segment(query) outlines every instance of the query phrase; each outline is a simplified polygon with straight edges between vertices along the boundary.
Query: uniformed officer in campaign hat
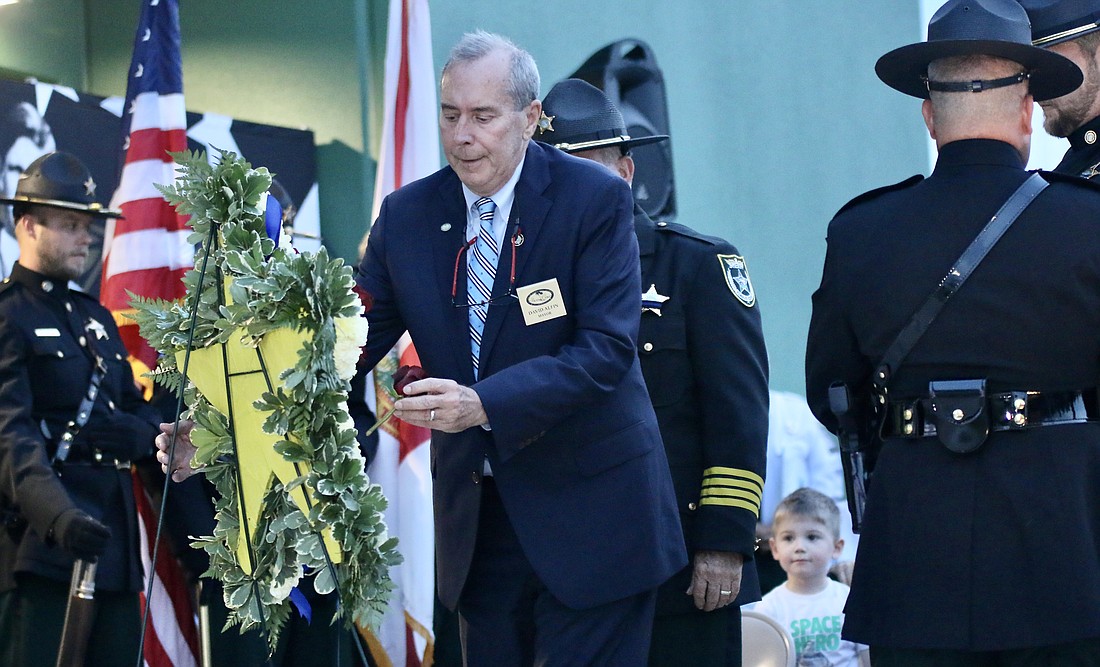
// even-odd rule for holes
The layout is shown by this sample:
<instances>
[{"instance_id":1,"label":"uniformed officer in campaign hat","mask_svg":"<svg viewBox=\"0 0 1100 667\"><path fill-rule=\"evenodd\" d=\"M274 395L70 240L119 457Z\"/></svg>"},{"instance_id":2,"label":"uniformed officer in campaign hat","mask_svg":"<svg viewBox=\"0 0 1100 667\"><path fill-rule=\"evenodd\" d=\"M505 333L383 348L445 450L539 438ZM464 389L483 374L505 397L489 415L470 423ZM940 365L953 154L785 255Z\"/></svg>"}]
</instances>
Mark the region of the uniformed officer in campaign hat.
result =
<instances>
[{"instance_id":1,"label":"uniformed officer in campaign hat","mask_svg":"<svg viewBox=\"0 0 1100 667\"><path fill-rule=\"evenodd\" d=\"M142 579L130 461L150 454L160 417L139 395L113 316L94 297L68 287L89 262L90 226L95 218L120 216L98 202L94 178L77 156L55 151L33 161L21 176L14 194L0 201L12 204L20 258L0 288L0 506L5 526L0 535L0 638L0 665L54 665L62 632L74 560L96 561L94 624L86 648L87 665L118 665L137 660L140 628L138 597Z\"/></svg>"},{"instance_id":2,"label":"uniformed officer in campaign hat","mask_svg":"<svg viewBox=\"0 0 1100 667\"><path fill-rule=\"evenodd\" d=\"M1056 174L1026 172L1034 101L1067 95L1079 85L1083 75L1069 59L1033 46L1027 14L1015 0L950 0L931 18L927 42L895 49L881 58L875 70L887 85L922 100L923 117L939 152L933 174L865 193L844 206L829 224L823 276L814 296L806 359L807 397L816 417L835 432L848 414L860 423L849 432L881 434L882 440L860 439L868 455L878 454L870 479L863 526L842 632L845 639L870 645L875 667L1001 665L1100 665L1100 474L1100 439L1096 391L1100 370L1100 241L1100 188L1085 180ZM970 248L983 229L1011 222L999 239ZM839 399L846 385L853 399L847 412ZM1049 558L1050 539L1057 540L1058 559ZM999 212L1010 201L1020 213Z\"/></svg>"},{"instance_id":3,"label":"uniformed officer in campaign hat","mask_svg":"<svg viewBox=\"0 0 1100 667\"><path fill-rule=\"evenodd\" d=\"M737 249L722 239L703 235L683 225L652 221L639 206L634 206L635 228L639 244L643 292L638 352L669 460L691 563L659 589L650 665L740 665L740 605L760 598L753 556L754 532L759 512L764 470L768 419L768 365L758 305L745 260ZM557 83L545 96L540 130L535 138L580 157L595 160L630 182L635 170L630 148L669 139L667 135L629 136L622 115L605 93L583 80L571 79ZM735 503L721 493L722 488L742 489Z\"/></svg>"},{"instance_id":4,"label":"uniformed officer in campaign hat","mask_svg":"<svg viewBox=\"0 0 1100 667\"><path fill-rule=\"evenodd\" d=\"M1094 179L1100 172L1100 71L1100 0L1020 0L1031 20L1033 45L1053 51L1073 61L1083 71L1084 81L1079 88L1064 96L1040 102L1044 114L1044 129L1053 136L1068 138L1070 147L1054 171Z\"/></svg>"}]
</instances>

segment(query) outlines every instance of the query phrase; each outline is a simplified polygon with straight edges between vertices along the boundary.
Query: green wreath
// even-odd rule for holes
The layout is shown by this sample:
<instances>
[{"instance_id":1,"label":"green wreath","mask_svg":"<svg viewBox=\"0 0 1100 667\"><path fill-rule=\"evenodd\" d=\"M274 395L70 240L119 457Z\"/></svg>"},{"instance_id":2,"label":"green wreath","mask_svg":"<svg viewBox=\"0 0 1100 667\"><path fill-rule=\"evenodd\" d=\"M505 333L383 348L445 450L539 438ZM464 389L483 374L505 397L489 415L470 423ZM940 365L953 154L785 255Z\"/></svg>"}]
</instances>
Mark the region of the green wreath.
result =
<instances>
[{"instance_id":1,"label":"green wreath","mask_svg":"<svg viewBox=\"0 0 1100 667\"><path fill-rule=\"evenodd\" d=\"M399 562L395 538L388 538L383 518L386 501L377 485L369 483L346 404L349 381L367 332L361 303L353 291L351 268L322 248L315 253L298 253L288 247L277 247L265 232L264 211L272 175L264 168L255 169L235 153L223 152L213 166L202 152L173 154L179 166L174 184L157 187L179 213L190 216L190 243L200 245L193 268L183 277L188 295L183 303L131 296L142 336L161 354L154 379L174 392L183 387L188 416L196 422L191 441L198 448L193 465L202 468L217 490L215 531L191 543L209 554L210 567L203 576L220 580L230 615L225 627L262 628L273 648L292 608L288 595L304 576L311 576L318 593L339 592L344 623L377 627L393 586L388 569ZM217 386L202 392L195 382L193 356L220 349L208 358L222 360L225 376L234 346L259 359L265 390L240 414L215 408ZM261 512L240 501L251 500L240 461L256 447L255 439L272 443L261 448L276 468L295 472L263 479ZM284 338L289 331L297 349L283 369L264 366L264 339ZM262 433L241 437L240 424L263 415ZM250 515L256 518L247 540L241 530ZM233 390L227 378L224 398L233 406ZM187 382L181 373L189 362Z\"/></svg>"}]
</instances>

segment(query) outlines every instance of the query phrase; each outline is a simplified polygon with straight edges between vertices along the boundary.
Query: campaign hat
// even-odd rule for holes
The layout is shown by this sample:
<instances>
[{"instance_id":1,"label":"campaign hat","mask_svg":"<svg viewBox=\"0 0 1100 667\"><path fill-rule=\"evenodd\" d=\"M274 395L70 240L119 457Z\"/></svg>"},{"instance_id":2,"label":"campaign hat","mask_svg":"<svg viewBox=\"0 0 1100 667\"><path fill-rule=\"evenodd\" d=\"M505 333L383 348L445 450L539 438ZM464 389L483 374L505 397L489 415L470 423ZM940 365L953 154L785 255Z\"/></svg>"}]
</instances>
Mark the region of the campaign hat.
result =
<instances>
[{"instance_id":1,"label":"campaign hat","mask_svg":"<svg viewBox=\"0 0 1100 667\"><path fill-rule=\"evenodd\" d=\"M625 149L666 140L669 135L655 135L639 137L632 137L628 134L623 116L608 96L598 88L581 79L566 79L554 85L542 101L543 114L534 138L570 153L609 146L619 146Z\"/></svg>"},{"instance_id":2,"label":"campaign hat","mask_svg":"<svg viewBox=\"0 0 1100 667\"><path fill-rule=\"evenodd\" d=\"M1019 0L1031 20L1033 45L1045 48L1060 43L1100 30L1100 0Z\"/></svg>"},{"instance_id":3,"label":"campaign hat","mask_svg":"<svg viewBox=\"0 0 1100 667\"><path fill-rule=\"evenodd\" d=\"M943 58L972 55L985 55L1003 58L1020 64L1028 77L1031 93L1037 101L1059 97L1073 91L1080 85L1083 77L1079 68L1071 61L1051 51L1033 46L1031 26L1025 9L1015 0L949 0L934 14L929 23L927 41L900 47L882 56L875 65L877 75L887 85L908 95L925 99L929 97L927 70L930 62ZM977 92L994 86L982 86L985 81L968 82L968 89Z\"/></svg>"},{"instance_id":4,"label":"campaign hat","mask_svg":"<svg viewBox=\"0 0 1100 667\"><path fill-rule=\"evenodd\" d=\"M121 212L106 208L96 200L96 184L90 172L83 162L73 154L62 151L55 151L43 155L30 164L19 177L15 193L10 196L0 198L0 203L15 204L31 204L85 212L97 217L117 218L122 217Z\"/></svg>"}]
</instances>

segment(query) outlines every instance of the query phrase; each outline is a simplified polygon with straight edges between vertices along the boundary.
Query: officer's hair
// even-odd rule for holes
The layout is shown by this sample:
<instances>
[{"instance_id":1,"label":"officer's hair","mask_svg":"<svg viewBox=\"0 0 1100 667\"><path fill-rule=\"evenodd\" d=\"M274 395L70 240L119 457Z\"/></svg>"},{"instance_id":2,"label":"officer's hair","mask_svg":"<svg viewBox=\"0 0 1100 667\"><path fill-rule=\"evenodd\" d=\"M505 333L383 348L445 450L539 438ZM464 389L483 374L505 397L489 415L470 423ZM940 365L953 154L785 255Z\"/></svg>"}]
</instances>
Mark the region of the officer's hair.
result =
<instances>
[{"instance_id":1,"label":"officer's hair","mask_svg":"<svg viewBox=\"0 0 1100 667\"><path fill-rule=\"evenodd\" d=\"M930 95L936 114L937 124L958 124L968 125L978 121L986 124L1014 121L1020 104L1028 90L1026 81L1019 84L984 90L980 92L949 92L931 91ZM930 81L943 82L965 82L1003 78L1022 72L1025 68L1017 62L998 57L985 55L969 55L937 59L928 65L928 77Z\"/></svg>"},{"instance_id":2,"label":"officer's hair","mask_svg":"<svg viewBox=\"0 0 1100 667\"><path fill-rule=\"evenodd\" d=\"M445 77L449 69L454 65L476 61L499 49L505 51L511 55L510 75L507 92L514 102L516 112L522 110L538 97L540 85L540 78L536 64L532 56L505 37L482 30L466 33L452 49L441 74Z\"/></svg>"},{"instance_id":3,"label":"officer's hair","mask_svg":"<svg viewBox=\"0 0 1100 667\"><path fill-rule=\"evenodd\" d=\"M613 172L618 174L618 162L624 155L628 155L630 151L625 151L619 146L606 146L595 149L586 152L586 158L597 162L606 167Z\"/></svg>"},{"instance_id":4,"label":"officer's hair","mask_svg":"<svg viewBox=\"0 0 1100 667\"><path fill-rule=\"evenodd\" d=\"M1097 48L1100 47L1100 31L1095 31L1084 35L1074 40L1079 46L1087 57L1095 61Z\"/></svg>"},{"instance_id":5,"label":"officer's hair","mask_svg":"<svg viewBox=\"0 0 1100 667\"><path fill-rule=\"evenodd\" d=\"M775 512L772 524L773 532L778 532L781 523L795 518L801 518L821 522L831 534L834 540L840 539L840 522L839 511L834 501L823 493L807 487L803 487L796 490L785 497L779 504Z\"/></svg>"}]
</instances>

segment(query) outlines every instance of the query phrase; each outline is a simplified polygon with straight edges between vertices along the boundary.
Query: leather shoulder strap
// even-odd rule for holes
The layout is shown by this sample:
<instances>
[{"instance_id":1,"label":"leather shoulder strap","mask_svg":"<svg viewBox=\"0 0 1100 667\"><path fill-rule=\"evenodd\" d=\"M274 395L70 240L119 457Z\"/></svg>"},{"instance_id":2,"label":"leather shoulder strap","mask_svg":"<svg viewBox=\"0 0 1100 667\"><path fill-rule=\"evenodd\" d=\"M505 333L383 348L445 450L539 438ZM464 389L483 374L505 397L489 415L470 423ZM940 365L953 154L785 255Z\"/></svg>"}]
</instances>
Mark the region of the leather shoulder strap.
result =
<instances>
[{"instance_id":1,"label":"leather shoulder strap","mask_svg":"<svg viewBox=\"0 0 1100 667\"><path fill-rule=\"evenodd\" d=\"M1006 201L956 261L937 287L910 319L908 323L889 347L875 371L871 382L880 396L885 395L888 382L911 350L928 329L947 301L963 284L1018 217L1048 184L1039 173L1032 173Z\"/></svg>"}]
</instances>

